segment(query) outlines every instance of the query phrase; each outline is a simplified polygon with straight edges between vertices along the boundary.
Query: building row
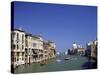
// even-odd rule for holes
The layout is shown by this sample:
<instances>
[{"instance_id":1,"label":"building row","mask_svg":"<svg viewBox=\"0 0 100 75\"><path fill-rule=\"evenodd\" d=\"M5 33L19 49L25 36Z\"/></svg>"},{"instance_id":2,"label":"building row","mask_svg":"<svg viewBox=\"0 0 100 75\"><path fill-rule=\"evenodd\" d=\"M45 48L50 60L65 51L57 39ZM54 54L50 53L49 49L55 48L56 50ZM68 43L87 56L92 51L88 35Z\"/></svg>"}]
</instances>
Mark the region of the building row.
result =
<instances>
[{"instance_id":1,"label":"building row","mask_svg":"<svg viewBox=\"0 0 100 75\"><path fill-rule=\"evenodd\" d=\"M56 47L55 43L51 41L47 41L43 40L43 38L39 35L33 35L24 31L21 29L13 29L11 32L11 64L15 69L15 67L20 65L22 64L26 64L35 62L39 62L50 59L55 57L56 51L55 47L56 49Z\"/></svg>"},{"instance_id":2,"label":"building row","mask_svg":"<svg viewBox=\"0 0 100 75\"><path fill-rule=\"evenodd\" d=\"M97 40L96 38L96 40L88 42L87 44L86 53L85 51L85 56L88 57L88 60L91 61L91 67L95 69L96 67L97 69L97 52L98 54L97 49L98 45Z\"/></svg>"},{"instance_id":3,"label":"building row","mask_svg":"<svg viewBox=\"0 0 100 75\"><path fill-rule=\"evenodd\" d=\"M72 48L68 49L68 54L73 54L71 55L75 54L84 55L88 57L96 60L97 58L97 38L96 40L88 42L85 49L84 47L83 49L82 45L78 44L75 43L75 41L72 45Z\"/></svg>"},{"instance_id":4,"label":"building row","mask_svg":"<svg viewBox=\"0 0 100 75\"><path fill-rule=\"evenodd\" d=\"M88 42L87 45L86 52L86 56L88 56L90 58L97 59L97 38L96 40Z\"/></svg>"},{"instance_id":5,"label":"building row","mask_svg":"<svg viewBox=\"0 0 100 75\"><path fill-rule=\"evenodd\" d=\"M85 53L85 49L81 46L83 45L77 44L75 42L72 44L72 48L68 49L68 54L72 55L75 54L84 55Z\"/></svg>"}]
</instances>

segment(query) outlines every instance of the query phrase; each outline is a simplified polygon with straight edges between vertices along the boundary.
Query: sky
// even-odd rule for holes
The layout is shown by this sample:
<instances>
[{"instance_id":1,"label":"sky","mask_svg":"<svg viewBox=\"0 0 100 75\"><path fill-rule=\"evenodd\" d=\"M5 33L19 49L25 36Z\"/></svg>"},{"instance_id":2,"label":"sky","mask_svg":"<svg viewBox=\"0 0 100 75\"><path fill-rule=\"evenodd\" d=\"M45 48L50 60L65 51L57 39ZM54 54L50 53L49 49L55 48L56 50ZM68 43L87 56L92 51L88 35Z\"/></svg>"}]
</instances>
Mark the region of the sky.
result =
<instances>
[{"instance_id":1,"label":"sky","mask_svg":"<svg viewBox=\"0 0 100 75\"><path fill-rule=\"evenodd\" d=\"M63 52L72 47L73 42L76 42L77 44L81 44L84 48L88 42L96 39L97 35L97 7L95 6L82 6L78 5L56 4L37 3L25 2L14 2L14 27L17 28L21 27L24 31L28 32L34 35L39 34L43 37L44 40L50 40L56 43L56 50L62 52Z\"/></svg>"}]
</instances>

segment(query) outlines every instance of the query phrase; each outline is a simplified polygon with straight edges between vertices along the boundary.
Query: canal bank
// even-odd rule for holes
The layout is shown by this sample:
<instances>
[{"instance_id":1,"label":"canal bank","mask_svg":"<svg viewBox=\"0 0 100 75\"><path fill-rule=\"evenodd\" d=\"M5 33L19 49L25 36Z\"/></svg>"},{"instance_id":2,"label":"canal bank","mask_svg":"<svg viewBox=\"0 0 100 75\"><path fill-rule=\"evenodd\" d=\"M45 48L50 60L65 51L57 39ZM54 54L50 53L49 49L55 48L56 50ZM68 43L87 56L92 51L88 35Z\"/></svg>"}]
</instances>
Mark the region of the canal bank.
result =
<instances>
[{"instance_id":1,"label":"canal bank","mask_svg":"<svg viewBox=\"0 0 100 75\"><path fill-rule=\"evenodd\" d=\"M79 70L88 69L89 68L90 70L91 66L91 62L89 62L88 58L83 56L71 55L67 56L71 58L68 60L64 60L64 57L66 56L61 55L61 56L47 61L47 64L41 66L40 63L34 63L30 64L22 65L18 67L13 71L16 73L28 73L43 72L47 72L56 71L60 71L75 70ZM62 61L57 62L58 59Z\"/></svg>"}]
</instances>

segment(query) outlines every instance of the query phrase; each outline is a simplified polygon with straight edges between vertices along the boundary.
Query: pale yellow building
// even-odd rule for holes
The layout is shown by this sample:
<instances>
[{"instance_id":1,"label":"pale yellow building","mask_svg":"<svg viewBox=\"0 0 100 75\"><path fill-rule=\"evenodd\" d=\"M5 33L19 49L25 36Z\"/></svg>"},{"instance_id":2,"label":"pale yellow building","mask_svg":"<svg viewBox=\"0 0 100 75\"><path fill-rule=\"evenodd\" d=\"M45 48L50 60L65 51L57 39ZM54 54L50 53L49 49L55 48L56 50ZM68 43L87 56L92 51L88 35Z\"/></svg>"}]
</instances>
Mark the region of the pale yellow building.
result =
<instances>
[{"instance_id":1,"label":"pale yellow building","mask_svg":"<svg viewBox=\"0 0 100 75\"><path fill-rule=\"evenodd\" d=\"M43 48L43 39L38 35L34 35L36 36L32 36L32 45L33 57L34 57L33 62L39 62L43 60L44 51Z\"/></svg>"},{"instance_id":2,"label":"pale yellow building","mask_svg":"<svg viewBox=\"0 0 100 75\"><path fill-rule=\"evenodd\" d=\"M11 63L14 67L15 68L17 66L24 64L29 64L35 62L39 62L50 59L55 57L56 50L55 52L55 50L56 46L54 42L48 41L44 41L42 37L39 35L33 35L35 36L31 35L33 34L27 33L21 29L15 29L11 31Z\"/></svg>"},{"instance_id":3,"label":"pale yellow building","mask_svg":"<svg viewBox=\"0 0 100 75\"><path fill-rule=\"evenodd\" d=\"M44 42L44 46L45 54L44 52L45 56L45 59L50 59L55 57L56 55L56 51L55 53L56 48L55 50L56 46L55 43L51 41L46 41Z\"/></svg>"},{"instance_id":4,"label":"pale yellow building","mask_svg":"<svg viewBox=\"0 0 100 75\"><path fill-rule=\"evenodd\" d=\"M25 62L25 32L20 29L14 29L14 31L11 31L11 64L15 65L14 66L14 67L25 63L24 60Z\"/></svg>"}]
</instances>

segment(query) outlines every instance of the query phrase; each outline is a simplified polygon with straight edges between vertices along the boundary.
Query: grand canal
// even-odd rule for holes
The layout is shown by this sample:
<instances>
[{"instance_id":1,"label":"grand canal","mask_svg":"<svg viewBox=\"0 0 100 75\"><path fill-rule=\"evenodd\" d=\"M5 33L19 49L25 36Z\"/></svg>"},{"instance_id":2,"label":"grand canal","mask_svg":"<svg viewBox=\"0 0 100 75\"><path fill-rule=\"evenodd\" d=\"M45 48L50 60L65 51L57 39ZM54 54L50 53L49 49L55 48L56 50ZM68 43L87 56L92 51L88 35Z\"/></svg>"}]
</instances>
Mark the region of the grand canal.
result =
<instances>
[{"instance_id":1,"label":"grand canal","mask_svg":"<svg viewBox=\"0 0 100 75\"><path fill-rule=\"evenodd\" d=\"M64 57L66 56L60 55L62 56L59 56L56 58L49 60L47 64L41 66L39 63L33 63L29 65L29 64L19 66L19 67L14 70L15 73L28 73L41 72L45 72L56 71L60 71L75 70L79 70L86 69L90 68L91 64L90 66L88 59L86 57L77 55L70 55L66 57L71 57L70 58L69 60L64 60ZM60 61L57 61L58 60Z\"/></svg>"}]
</instances>

